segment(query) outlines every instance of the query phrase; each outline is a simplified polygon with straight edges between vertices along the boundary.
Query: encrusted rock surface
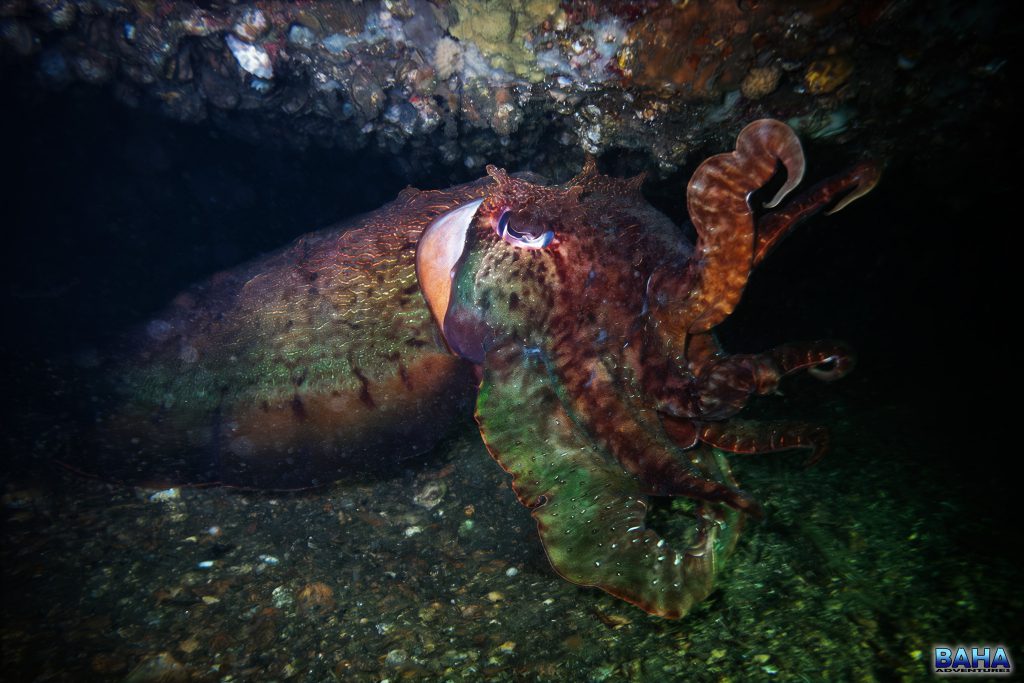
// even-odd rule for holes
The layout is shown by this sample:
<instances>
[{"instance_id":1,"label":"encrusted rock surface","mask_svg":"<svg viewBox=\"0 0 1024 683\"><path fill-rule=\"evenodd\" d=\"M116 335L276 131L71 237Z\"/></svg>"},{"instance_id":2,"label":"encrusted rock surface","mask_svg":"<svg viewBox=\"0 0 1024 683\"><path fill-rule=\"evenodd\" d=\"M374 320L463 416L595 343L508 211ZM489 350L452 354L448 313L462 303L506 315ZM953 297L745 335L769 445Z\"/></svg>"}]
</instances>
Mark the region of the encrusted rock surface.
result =
<instances>
[{"instance_id":1,"label":"encrusted rock surface","mask_svg":"<svg viewBox=\"0 0 1024 683\"><path fill-rule=\"evenodd\" d=\"M619 152L633 168L668 174L691 162L694 150L725 145L747 121L764 115L789 120L802 135L876 156L914 154L945 135L957 117L981 107L1000 107L989 95L1005 83L1012 30L998 3L928 3L896 0L858 3L712 0L617 2L535 0L331 2L205 2L122 0L6 0L0 3L0 58L58 88L76 81L102 85L128 105L153 107L178 120L206 121L242 137L290 146L376 147L400 157L413 174L459 165L475 170L488 163L565 175L578 168L581 153Z\"/></svg>"}]
</instances>

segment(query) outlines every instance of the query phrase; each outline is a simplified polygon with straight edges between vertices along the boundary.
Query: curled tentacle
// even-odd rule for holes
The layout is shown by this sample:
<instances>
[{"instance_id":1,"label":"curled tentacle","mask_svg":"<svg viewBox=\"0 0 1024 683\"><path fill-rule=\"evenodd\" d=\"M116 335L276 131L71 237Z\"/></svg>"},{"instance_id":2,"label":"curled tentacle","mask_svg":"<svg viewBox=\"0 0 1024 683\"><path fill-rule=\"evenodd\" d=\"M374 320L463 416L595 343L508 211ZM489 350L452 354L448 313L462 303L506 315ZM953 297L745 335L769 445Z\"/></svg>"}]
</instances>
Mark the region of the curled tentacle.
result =
<instances>
[{"instance_id":1,"label":"curled tentacle","mask_svg":"<svg viewBox=\"0 0 1024 683\"><path fill-rule=\"evenodd\" d=\"M725 357L708 364L699 375L695 384L697 396L697 412L702 419L721 420L735 415L746 405L752 395L762 395L774 393L783 375L769 354L755 355L746 354Z\"/></svg>"},{"instance_id":2,"label":"curled tentacle","mask_svg":"<svg viewBox=\"0 0 1024 683\"><path fill-rule=\"evenodd\" d=\"M718 422L701 425L699 429L699 440L705 443L728 452L749 454L774 452L793 449L808 449L812 452L805 464L811 465L819 461L827 452L829 439L827 430L822 426L790 422L760 422L734 419L724 422Z\"/></svg>"},{"instance_id":3,"label":"curled tentacle","mask_svg":"<svg viewBox=\"0 0 1024 683\"><path fill-rule=\"evenodd\" d=\"M841 210L854 201L870 192L877 184L881 175L881 166L873 162L864 162L845 172L827 179L789 202L786 206L763 217L758 223L753 262L754 266L758 265L784 237L788 235L799 223L822 210L830 204L836 202L834 206L825 212L829 215Z\"/></svg>"},{"instance_id":4,"label":"curled tentacle","mask_svg":"<svg viewBox=\"0 0 1024 683\"><path fill-rule=\"evenodd\" d=\"M651 284L655 294L652 311L662 333L671 339L670 348L681 348L685 334L706 332L724 320L737 305L753 265L755 238L754 214L748 200L751 193L761 188L775 176L780 163L787 172L786 181L767 206L776 206L802 179L805 165L799 139L788 125L772 120L758 120L745 127L738 137L735 151L710 157L696 170L687 188L688 211L698 236L695 257L685 273L661 273Z\"/></svg>"},{"instance_id":5,"label":"curled tentacle","mask_svg":"<svg viewBox=\"0 0 1024 683\"><path fill-rule=\"evenodd\" d=\"M717 358L707 363L699 372L695 385L699 417L704 419L721 420L736 414L747 402L752 395L767 395L775 392L782 378L804 369L820 380L831 381L844 377L853 367L854 357L851 350L840 341L816 341L782 345L762 354L741 354Z\"/></svg>"},{"instance_id":6,"label":"curled tentacle","mask_svg":"<svg viewBox=\"0 0 1024 683\"><path fill-rule=\"evenodd\" d=\"M672 439L665 436L654 413L636 409L617 387L616 380L593 350L582 347L553 349L551 359L545 359L551 373L558 378L563 397L572 414L603 449L612 454L622 467L640 481L643 492L653 495L682 495L703 500L724 503L736 509L748 511L757 504L735 488L703 475L698 464L682 458Z\"/></svg>"}]
</instances>

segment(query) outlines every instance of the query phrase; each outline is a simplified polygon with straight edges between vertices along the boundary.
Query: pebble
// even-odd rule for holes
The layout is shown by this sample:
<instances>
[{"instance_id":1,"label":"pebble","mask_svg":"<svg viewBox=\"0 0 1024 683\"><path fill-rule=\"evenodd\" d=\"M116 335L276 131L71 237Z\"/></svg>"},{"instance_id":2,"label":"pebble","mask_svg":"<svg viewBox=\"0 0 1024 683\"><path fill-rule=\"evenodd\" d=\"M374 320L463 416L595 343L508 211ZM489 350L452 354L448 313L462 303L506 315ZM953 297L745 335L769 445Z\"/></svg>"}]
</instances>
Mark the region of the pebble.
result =
<instances>
[{"instance_id":1,"label":"pebble","mask_svg":"<svg viewBox=\"0 0 1024 683\"><path fill-rule=\"evenodd\" d=\"M306 585L297 593L297 600L301 607L308 610L328 610L334 607L333 588L322 582L314 582Z\"/></svg>"},{"instance_id":2,"label":"pebble","mask_svg":"<svg viewBox=\"0 0 1024 683\"><path fill-rule=\"evenodd\" d=\"M269 29L269 24L267 18L259 8L249 8L244 11L232 29L235 35L248 42L252 42L256 40L266 33Z\"/></svg>"},{"instance_id":3,"label":"pebble","mask_svg":"<svg viewBox=\"0 0 1024 683\"><path fill-rule=\"evenodd\" d=\"M171 488L165 490L159 491L152 494L148 499L152 502L163 502L180 499L180 490L176 488Z\"/></svg>"},{"instance_id":4,"label":"pebble","mask_svg":"<svg viewBox=\"0 0 1024 683\"><path fill-rule=\"evenodd\" d=\"M413 525L408 527L404 531L404 536L409 537L422 533L423 529L420 525Z\"/></svg>"},{"instance_id":5,"label":"pebble","mask_svg":"<svg viewBox=\"0 0 1024 683\"><path fill-rule=\"evenodd\" d=\"M385 664L389 666L399 666L405 663L408 659L408 655L406 651L401 649L396 649L388 652L385 658Z\"/></svg>"},{"instance_id":6,"label":"pebble","mask_svg":"<svg viewBox=\"0 0 1024 683\"><path fill-rule=\"evenodd\" d=\"M293 24L289 30L288 35L288 42L304 48L308 48L312 46L316 39L316 34L310 29L300 24Z\"/></svg>"},{"instance_id":7,"label":"pebble","mask_svg":"<svg viewBox=\"0 0 1024 683\"><path fill-rule=\"evenodd\" d=\"M414 496L413 501L417 504L427 509L431 509L437 506L447 493L447 486L444 481L437 480L427 482Z\"/></svg>"},{"instance_id":8,"label":"pebble","mask_svg":"<svg viewBox=\"0 0 1024 683\"><path fill-rule=\"evenodd\" d=\"M225 35L226 44L243 70L262 79L271 79L273 75L273 69L269 55L262 47L250 44L238 39L233 34Z\"/></svg>"},{"instance_id":9,"label":"pebble","mask_svg":"<svg viewBox=\"0 0 1024 683\"><path fill-rule=\"evenodd\" d=\"M260 561L268 565L278 565L280 561L277 557L270 555L262 554L257 557Z\"/></svg>"},{"instance_id":10,"label":"pebble","mask_svg":"<svg viewBox=\"0 0 1024 683\"><path fill-rule=\"evenodd\" d=\"M141 663L124 678L125 683L176 683L189 681L191 677L190 672L167 651L148 658Z\"/></svg>"},{"instance_id":11,"label":"pebble","mask_svg":"<svg viewBox=\"0 0 1024 683\"><path fill-rule=\"evenodd\" d=\"M294 604L294 598L290 590L284 586L279 586L273 589L271 597L273 606L279 609L284 609Z\"/></svg>"},{"instance_id":12,"label":"pebble","mask_svg":"<svg viewBox=\"0 0 1024 683\"><path fill-rule=\"evenodd\" d=\"M512 577L516 576L519 572L519 571L516 567L512 566L507 569L505 573L507 577Z\"/></svg>"}]
</instances>

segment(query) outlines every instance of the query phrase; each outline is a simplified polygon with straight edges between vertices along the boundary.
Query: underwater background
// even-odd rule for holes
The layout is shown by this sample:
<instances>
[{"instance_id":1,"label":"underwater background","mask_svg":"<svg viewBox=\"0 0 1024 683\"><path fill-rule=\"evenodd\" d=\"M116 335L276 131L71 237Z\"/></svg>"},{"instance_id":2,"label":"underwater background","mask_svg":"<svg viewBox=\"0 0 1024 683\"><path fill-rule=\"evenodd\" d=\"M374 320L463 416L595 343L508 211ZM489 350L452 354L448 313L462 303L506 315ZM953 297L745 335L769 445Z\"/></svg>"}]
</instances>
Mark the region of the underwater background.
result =
<instances>
[{"instance_id":1,"label":"underwater background","mask_svg":"<svg viewBox=\"0 0 1024 683\"><path fill-rule=\"evenodd\" d=\"M1 681L486 680L927 681L935 644L1004 644L1016 663L1024 654L1021 535L1014 397L1019 373L1008 327L1017 319L1018 259L1011 245L1018 226L1017 63L1001 42L988 49L1009 59L997 78L945 95L941 126L929 101L885 129L889 142L875 149L863 130L843 142L803 135L811 182L884 151L886 170L875 191L842 212L804 224L756 271L735 314L718 330L726 349L750 353L794 339L843 338L858 352L853 374L828 386L800 376L786 381L782 395L754 401L745 417L796 417L828 426L832 450L810 469L792 455L732 456L735 475L766 509L764 521L750 522L714 593L681 621L660 620L595 589L577 588L551 571L529 515L484 447L470 416L432 453L316 490L284 494L209 487L160 491L122 486L68 472L53 461L76 443L65 411L67 368L82 365L124 329L146 320L187 285L319 229L389 202L407 185L434 190L481 177L476 163L432 163L426 146L404 156L401 145L339 146L282 142L280 120L233 135L230 117L200 122L110 95L117 85L47 81L27 57L5 54L0 79L2 277L3 438L2 653ZM609 174L650 171L644 196L680 224L686 221L684 186L699 161L722 150L736 128L722 128L668 164L609 137L593 152ZM533 164L522 150L481 160L551 174L560 182L580 167L586 145L565 144ZM656 506L653 523L672 534L672 504ZM522 142L525 150L543 146L541 135Z\"/></svg>"}]
</instances>

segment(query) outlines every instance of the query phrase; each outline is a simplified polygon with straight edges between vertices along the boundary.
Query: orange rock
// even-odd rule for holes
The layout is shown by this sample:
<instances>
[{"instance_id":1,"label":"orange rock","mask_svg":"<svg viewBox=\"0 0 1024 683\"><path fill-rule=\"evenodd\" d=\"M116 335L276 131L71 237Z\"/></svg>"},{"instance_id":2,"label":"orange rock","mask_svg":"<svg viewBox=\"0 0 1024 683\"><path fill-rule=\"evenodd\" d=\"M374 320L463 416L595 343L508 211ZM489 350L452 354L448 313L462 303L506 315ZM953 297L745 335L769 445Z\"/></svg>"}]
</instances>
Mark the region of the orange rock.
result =
<instances>
[{"instance_id":1,"label":"orange rock","mask_svg":"<svg viewBox=\"0 0 1024 683\"><path fill-rule=\"evenodd\" d=\"M324 611L334 608L333 588L324 583L320 582L316 582L305 585L298 593L297 598L299 606L303 609L309 611Z\"/></svg>"}]
</instances>

